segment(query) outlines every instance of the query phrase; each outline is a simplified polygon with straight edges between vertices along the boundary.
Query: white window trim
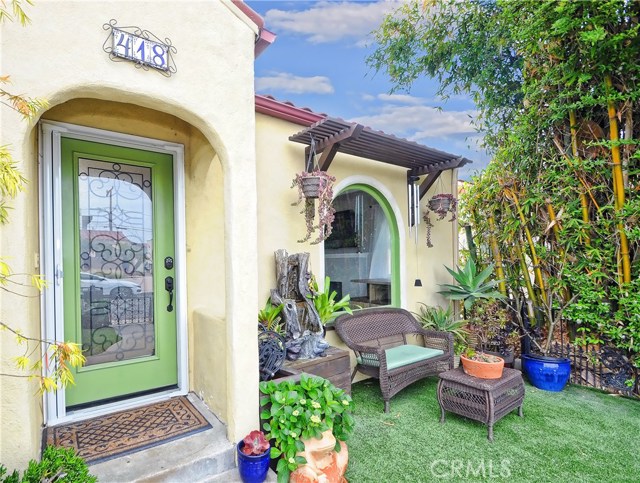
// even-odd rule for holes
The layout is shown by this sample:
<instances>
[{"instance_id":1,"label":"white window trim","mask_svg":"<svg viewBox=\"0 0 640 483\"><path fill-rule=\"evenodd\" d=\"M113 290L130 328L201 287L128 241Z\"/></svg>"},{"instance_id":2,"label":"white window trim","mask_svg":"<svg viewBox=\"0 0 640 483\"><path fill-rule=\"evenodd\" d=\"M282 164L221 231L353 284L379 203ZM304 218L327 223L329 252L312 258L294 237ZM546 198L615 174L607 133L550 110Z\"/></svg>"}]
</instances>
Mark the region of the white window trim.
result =
<instances>
[{"instance_id":1,"label":"white window trim","mask_svg":"<svg viewBox=\"0 0 640 483\"><path fill-rule=\"evenodd\" d=\"M60 142L62 137L90 141L100 142L118 146L142 149L172 155L174 160L174 188L176 295L178 384L177 389L70 412L65 411L65 390L44 394L44 423L50 425L79 420L147 404L177 395L185 395L188 391L188 347L186 285L185 175L184 170L184 145L165 141L54 121L42 121L40 125L39 148L40 174L40 254L42 262L41 270L46 280L50 282L49 288L45 289L41 297L41 315L42 333L46 340L63 341L62 295L63 291L62 279L56 277L57 271L61 274L62 259L61 226L53 220L60 220L62 211L61 198Z\"/></svg>"}]
</instances>

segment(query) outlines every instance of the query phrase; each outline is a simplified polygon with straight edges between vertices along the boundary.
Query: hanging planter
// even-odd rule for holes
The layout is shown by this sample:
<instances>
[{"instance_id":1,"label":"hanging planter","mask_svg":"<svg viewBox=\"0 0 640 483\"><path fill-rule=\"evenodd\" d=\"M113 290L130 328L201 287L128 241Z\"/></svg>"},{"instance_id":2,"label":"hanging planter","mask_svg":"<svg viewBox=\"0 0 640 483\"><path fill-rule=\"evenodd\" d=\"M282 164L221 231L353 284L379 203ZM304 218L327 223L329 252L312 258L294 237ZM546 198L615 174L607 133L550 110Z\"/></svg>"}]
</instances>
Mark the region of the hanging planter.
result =
<instances>
[{"instance_id":1,"label":"hanging planter","mask_svg":"<svg viewBox=\"0 0 640 483\"><path fill-rule=\"evenodd\" d=\"M450 210L452 202L452 196L440 195L436 195L428 201L429 208L430 210L439 214L442 213L446 213Z\"/></svg>"},{"instance_id":2,"label":"hanging planter","mask_svg":"<svg viewBox=\"0 0 640 483\"><path fill-rule=\"evenodd\" d=\"M306 164L306 170L296 175L292 182L292 188L298 187L298 200L291 205L298 206L304 201L304 206L300 213L304 215L307 232L303 239L298 240L299 243L304 243L310 240L314 233L317 232L317 236L310 244L317 244L323 242L331 235L335 212L332 204L333 200L333 184L336 179L325 171L320 170L315 160L316 154L314 141L312 137L309 153L309 157Z\"/></svg>"},{"instance_id":3,"label":"hanging planter","mask_svg":"<svg viewBox=\"0 0 640 483\"><path fill-rule=\"evenodd\" d=\"M437 220L443 220L450 212L451 216L450 222L456 221L457 209L457 199L451 194L443 193L434 195L427 203L427 210L425 210L423 218L426 224L427 234L427 247L433 247L431 240L431 228L434 226L429 215L433 212L438 216Z\"/></svg>"},{"instance_id":4,"label":"hanging planter","mask_svg":"<svg viewBox=\"0 0 640 483\"><path fill-rule=\"evenodd\" d=\"M315 199L319 198L321 191L323 177L307 173L302 173L300 181L301 185L301 189L304 197L308 199Z\"/></svg>"},{"instance_id":5,"label":"hanging planter","mask_svg":"<svg viewBox=\"0 0 640 483\"><path fill-rule=\"evenodd\" d=\"M334 220L335 210L332 204L333 200L333 185L335 178L324 171L316 170L311 172L302 172L296 175L292 183L292 188L297 186L298 190L298 200L291 205L298 206L304 201L304 206L300 213L304 214L307 232L304 238L297 241L300 243L308 242L316 231L318 236L310 244L317 244L327 239L330 235L332 231L332 225ZM305 186L309 182L310 191L313 196L305 196ZM313 180L308 182L309 179Z\"/></svg>"}]
</instances>

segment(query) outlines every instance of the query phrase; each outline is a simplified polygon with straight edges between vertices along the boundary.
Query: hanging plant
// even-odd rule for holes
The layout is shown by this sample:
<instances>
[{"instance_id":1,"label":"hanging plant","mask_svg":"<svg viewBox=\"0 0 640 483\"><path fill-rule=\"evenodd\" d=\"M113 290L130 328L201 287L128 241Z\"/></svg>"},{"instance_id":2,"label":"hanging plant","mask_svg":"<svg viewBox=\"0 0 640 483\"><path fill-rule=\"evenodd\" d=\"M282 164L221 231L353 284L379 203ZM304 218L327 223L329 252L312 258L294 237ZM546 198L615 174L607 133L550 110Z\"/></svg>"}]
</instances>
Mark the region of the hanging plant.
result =
<instances>
[{"instance_id":1,"label":"hanging plant","mask_svg":"<svg viewBox=\"0 0 640 483\"><path fill-rule=\"evenodd\" d=\"M335 210L332 204L333 198L333 184L337 178L330 175L325 171L317 169L310 172L304 171L296 175L292 182L292 188L297 186L298 190L298 200L291 205L298 206L304 201L304 206L300 213L304 214L306 227L306 236L297 242L304 243L310 240L316 229L318 233L316 239L311 244L317 244L327 239L330 235L332 231L332 225L334 220ZM309 191L309 196L305 196L305 191Z\"/></svg>"},{"instance_id":2,"label":"hanging plant","mask_svg":"<svg viewBox=\"0 0 640 483\"><path fill-rule=\"evenodd\" d=\"M451 218L448 222L452 222L456 220L457 208L457 199L451 194L444 193L435 195L427 202L427 208L424 213L423 219L426 223L427 239L427 247L433 247L431 240L431 229L434 226L429 215L433 212L438 216L437 220L442 220L446 217L448 213L451 213Z\"/></svg>"}]
</instances>

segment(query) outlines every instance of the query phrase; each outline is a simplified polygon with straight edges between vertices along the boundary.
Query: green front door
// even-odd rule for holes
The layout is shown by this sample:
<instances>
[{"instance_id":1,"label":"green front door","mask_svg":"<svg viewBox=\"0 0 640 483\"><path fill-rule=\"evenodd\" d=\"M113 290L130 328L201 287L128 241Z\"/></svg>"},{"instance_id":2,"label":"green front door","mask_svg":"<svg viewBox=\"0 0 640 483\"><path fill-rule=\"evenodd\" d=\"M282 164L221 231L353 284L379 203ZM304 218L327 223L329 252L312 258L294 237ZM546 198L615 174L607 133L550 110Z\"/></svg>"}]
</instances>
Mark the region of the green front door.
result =
<instances>
[{"instance_id":1,"label":"green front door","mask_svg":"<svg viewBox=\"0 0 640 483\"><path fill-rule=\"evenodd\" d=\"M87 141L63 138L61 143L64 330L64 339L80 343L87 361L75 374L75 385L67 387L65 395L67 409L104 402L177 386L177 360L175 296L174 235L173 161L172 155Z\"/></svg>"}]
</instances>

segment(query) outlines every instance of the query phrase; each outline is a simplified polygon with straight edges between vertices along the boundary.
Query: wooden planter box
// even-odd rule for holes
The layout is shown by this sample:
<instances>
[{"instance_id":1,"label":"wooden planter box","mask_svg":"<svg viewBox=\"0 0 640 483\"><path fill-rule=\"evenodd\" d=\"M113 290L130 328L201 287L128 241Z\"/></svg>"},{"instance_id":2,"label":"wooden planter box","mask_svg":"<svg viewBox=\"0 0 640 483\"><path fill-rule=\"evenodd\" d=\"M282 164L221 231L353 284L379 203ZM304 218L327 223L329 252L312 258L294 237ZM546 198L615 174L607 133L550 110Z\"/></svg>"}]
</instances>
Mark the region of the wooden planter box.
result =
<instances>
[{"instance_id":1,"label":"wooden planter box","mask_svg":"<svg viewBox=\"0 0 640 483\"><path fill-rule=\"evenodd\" d=\"M332 346L327 349L325 357L292 361L286 361L281 370L287 372L295 374L303 372L313 375L322 377L332 382L335 386L344 390L347 394L351 395L351 380L349 352Z\"/></svg>"}]
</instances>

